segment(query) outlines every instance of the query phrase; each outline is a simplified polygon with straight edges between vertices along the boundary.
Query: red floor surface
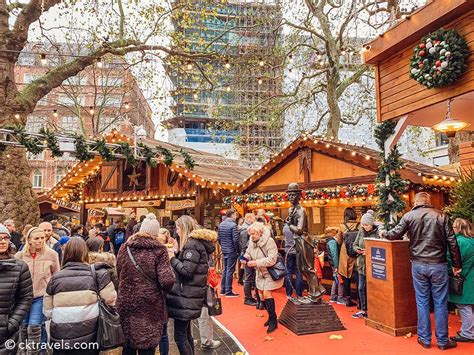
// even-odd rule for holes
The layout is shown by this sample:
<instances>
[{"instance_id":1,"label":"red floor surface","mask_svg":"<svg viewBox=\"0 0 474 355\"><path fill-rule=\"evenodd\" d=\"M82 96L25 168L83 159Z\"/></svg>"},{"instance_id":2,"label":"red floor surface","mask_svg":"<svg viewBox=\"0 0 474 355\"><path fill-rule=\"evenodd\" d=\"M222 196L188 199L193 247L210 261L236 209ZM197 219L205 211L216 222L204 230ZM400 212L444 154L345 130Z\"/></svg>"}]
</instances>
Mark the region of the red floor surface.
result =
<instances>
[{"instance_id":1,"label":"red floor surface","mask_svg":"<svg viewBox=\"0 0 474 355\"><path fill-rule=\"evenodd\" d=\"M350 308L340 305L334 304L335 309L344 325L347 329L339 332L298 336L279 324L278 330L267 336L266 329L263 325L267 318L267 311L259 311L252 307L243 305L243 287L237 284L233 291L241 294L239 298L222 298L223 306L223 314L216 318L234 334L250 354L283 354L287 355L320 354L329 355L338 354L395 354L400 355L436 353L441 352L436 347L434 334L431 349L424 349L418 344L416 334L409 338L391 336L365 326L363 319L354 319L350 316L358 310L354 307ZM458 343L458 348L448 350L448 354L474 354L474 343ZM277 308L278 316L287 301L283 288L277 292L275 297ZM454 315L450 315L449 333L452 337L460 328L459 318ZM330 334L337 334L342 336L343 340L329 340Z\"/></svg>"}]
</instances>

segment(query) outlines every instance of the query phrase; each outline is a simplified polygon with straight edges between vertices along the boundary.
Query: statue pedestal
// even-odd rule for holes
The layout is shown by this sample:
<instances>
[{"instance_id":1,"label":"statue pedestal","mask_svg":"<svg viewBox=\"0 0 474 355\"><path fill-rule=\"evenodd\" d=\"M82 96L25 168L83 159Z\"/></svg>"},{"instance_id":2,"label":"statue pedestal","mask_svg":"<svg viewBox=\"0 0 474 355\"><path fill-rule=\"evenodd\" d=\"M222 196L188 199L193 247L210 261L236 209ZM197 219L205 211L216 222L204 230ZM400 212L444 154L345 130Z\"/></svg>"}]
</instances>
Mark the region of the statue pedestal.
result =
<instances>
[{"instance_id":1,"label":"statue pedestal","mask_svg":"<svg viewBox=\"0 0 474 355\"><path fill-rule=\"evenodd\" d=\"M296 304L289 300L288 300L279 318L279 322L287 328L297 335L305 335L309 334L336 331L345 329L332 306L329 304L322 302L319 304L312 303L306 304Z\"/></svg>"}]
</instances>

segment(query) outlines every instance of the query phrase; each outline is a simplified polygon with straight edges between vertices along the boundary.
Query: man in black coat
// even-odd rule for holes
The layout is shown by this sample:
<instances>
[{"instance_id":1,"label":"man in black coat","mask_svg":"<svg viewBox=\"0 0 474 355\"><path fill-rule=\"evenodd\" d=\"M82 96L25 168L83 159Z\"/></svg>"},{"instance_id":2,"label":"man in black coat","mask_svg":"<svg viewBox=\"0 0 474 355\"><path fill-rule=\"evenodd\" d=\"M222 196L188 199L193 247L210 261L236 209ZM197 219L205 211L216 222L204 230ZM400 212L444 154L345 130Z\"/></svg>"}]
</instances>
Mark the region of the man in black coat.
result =
<instances>
[{"instance_id":1,"label":"man in black coat","mask_svg":"<svg viewBox=\"0 0 474 355\"><path fill-rule=\"evenodd\" d=\"M448 281L447 252L450 252L453 265L453 273L457 276L461 271L462 262L460 252L454 232L449 221L449 217L441 211L434 208L430 203L430 195L425 192L420 192L415 195L415 205L412 210L404 215L397 226L389 231L381 231L380 235L390 240L401 239L406 232L409 238L409 243L412 265L412 273L416 299L418 318L418 343L423 347L428 349L431 345L430 297L432 293L433 298L436 329L437 347L442 350L456 347L456 342L448 339Z\"/></svg>"},{"instance_id":2,"label":"man in black coat","mask_svg":"<svg viewBox=\"0 0 474 355\"><path fill-rule=\"evenodd\" d=\"M237 260L240 253L240 243L238 230L236 222L237 216L237 212L233 209L229 209L226 213L226 219L218 226L218 240L220 244L224 260L224 268L222 276L221 290L221 294L225 294L226 297L237 297L240 295L233 292L232 289L233 274L235 270Z\"/></svg>"},{"instance_id":3,"label":"man in black coat","mask_svg":"<svg viewBox=\"0 0 474 355\"><path fill-rule=\"evenodd\" d=\"M22 234L16 231L16 228L13 219L9 219L4 222L5 227L9 230L11 239L11 241L14 245L17 251L19 250L22 243L21 241L22 239Z\"/></svg>"}]
</instances>

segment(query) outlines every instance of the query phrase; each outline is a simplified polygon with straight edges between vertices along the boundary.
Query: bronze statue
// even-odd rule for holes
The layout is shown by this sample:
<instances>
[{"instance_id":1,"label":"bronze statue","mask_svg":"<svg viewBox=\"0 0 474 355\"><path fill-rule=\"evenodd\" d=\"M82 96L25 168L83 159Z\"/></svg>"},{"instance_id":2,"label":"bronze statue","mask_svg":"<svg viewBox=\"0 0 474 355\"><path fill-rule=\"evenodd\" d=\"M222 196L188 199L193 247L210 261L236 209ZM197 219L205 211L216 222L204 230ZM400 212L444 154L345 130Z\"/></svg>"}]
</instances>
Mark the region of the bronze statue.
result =
<instances>
[{"instance_id":1,"label":"bronze statue","mask_svg":"<svg viewBox=\"0 0 474 355\"><path fill-rule=\"evenodd\" d=\"M314 245L308 234L307 219L306 212L300 203L302 191L297 183L289 183L287 192L288 200L291 202L292 206L289 210L289 215L286 222L293 233L295 241L296 260L298 269L306 279L308 284L310 301L315 303L319 302L326 291L324 287L320 283L317 277L314 265Z\"/></svg>"}]
</instances>

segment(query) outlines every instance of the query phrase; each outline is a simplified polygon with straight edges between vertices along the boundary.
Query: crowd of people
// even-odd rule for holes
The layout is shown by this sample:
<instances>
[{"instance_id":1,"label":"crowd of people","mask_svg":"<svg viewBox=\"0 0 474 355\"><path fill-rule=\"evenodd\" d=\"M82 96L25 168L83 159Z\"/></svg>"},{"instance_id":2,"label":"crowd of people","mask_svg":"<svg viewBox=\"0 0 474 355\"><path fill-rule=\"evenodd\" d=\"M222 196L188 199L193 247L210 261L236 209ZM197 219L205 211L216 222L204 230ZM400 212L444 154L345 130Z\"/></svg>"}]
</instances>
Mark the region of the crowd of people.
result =
<instances>
[{"instance_id":1,"label":"crowd of people","mask_svg":"<svg viewBox=\"0 0 474 355\"><path fill-rule=\"evenodd\" d=\"M209 269L215 261L218 242L222 255L221 296L235 298L241 296L233 289L236 266L240 263L239 282L243 285L245 305L268 311L268 317L264 323L267 333L273 333L278 327L274 292L284 286L288 299L304 297L304 281L297 267L293 248L294 238L287 226L283 225L284 250L287 275L276 280L269 271L277 262L279 251L267 214L262 210L246 214L238 223L236 210L228 209L216 232L202 228L193 217L184 215L162 228L153 212L137 219L133 212L126 224L118 220L107 228L100 222L88 230L80 225L63 226L57 221L43 222L36 226L26 226L22 233L18 233L12 220L0 224L0 352L14 354L17 349L5 349L5 341L12 339L18 344L38 344L22 353L41 354L42 344L53 343L69 344L69 349L54 349L54 353L67 355L75 344L96 342L100 300L117 309L126 341L123 345L123 354L154 354L158 347L161 355L169 353L168 317L174 320L174 339L180 354L194 355L196 343L191 330L192 320L198 320L201 349L216 349L222 344L213 338L213 323L206 304ZM377 222L373 210L368 210L358 219L354 208L346 208L341 226L326 228L326 254L334 277L329 301L360 308L353 318L366 318L368 310L365 253L365 238L399 239L408 235L412 260L412 270L418 315L418 343L425 348L431 347L430 298L433 297L438 349L445 350L456 346L456 342L474 342L474 234L471 222L459 218L454 221L452 230L448 216L432 207L427 192L415 195L415 207L403 216L396 227L387 231ZM457 306L463 325L455 337L448 338L448 300ZM448 279L450 274L464 277L464 291L461 295L448 292ZM352 298L351 283L355 280L357 287L356 297ZM81 353L97 354L99 349L93 348Z\"/></svg>"},{"instance_id":2,"label":"crowd of people","mask_svg":"<svg viewBox=\"0 0 474 355\"><path fill-rule=\"evenodd\" d=\"M167 228L161 228L155 214L151 213L136 221L134 213L125 227L122 221L117 221L107 229L101 224L97 224L87 232L83 226L62 227L58 222L43 222L36 226L30 226L21 234L16 232L12 220L0 225L0 312L2 316L0 326L0 353L40 354L51 348L55 354L78 353L73 344L92 344L97 341L97 325L99 314L99 300L117 310L126 341L123 345L122 354L154 354L158 346L161 354L169 354L168 317L174 319L174 338L180 354L189 355L194 354L195 343L191 330L191 320L198 320L202 349L214 349L221 345L219 341L213 339L213 323L208 313L205 301L209 265L211 264L217 238L216 232L204 229L190 216L182 216ZM99 348L80 349L85 354L99 354ZM6 349L6 340L14 340L17 347ZM60 343L62 348L48 347L46 343Z\"/></svg>"}]
</instances>

